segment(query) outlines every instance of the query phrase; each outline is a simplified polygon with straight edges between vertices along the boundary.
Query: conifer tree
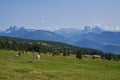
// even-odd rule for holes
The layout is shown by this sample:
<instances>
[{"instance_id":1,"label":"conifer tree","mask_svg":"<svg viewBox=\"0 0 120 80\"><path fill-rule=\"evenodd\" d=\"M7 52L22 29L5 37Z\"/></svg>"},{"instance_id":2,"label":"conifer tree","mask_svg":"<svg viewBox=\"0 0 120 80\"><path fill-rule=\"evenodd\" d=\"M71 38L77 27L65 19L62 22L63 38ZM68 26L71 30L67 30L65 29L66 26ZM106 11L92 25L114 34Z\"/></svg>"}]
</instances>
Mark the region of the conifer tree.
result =
<instances>
[{"instance_id":1,"label":"conifer tree","mask_svg":"<svg viewBox=\"0 0 120 80\"><path fill-rule=\"evenodd\" d=\"M81 59L82 59L82 55L79 49L76 54L76 58Z\"/></svg>"}]
</instances>

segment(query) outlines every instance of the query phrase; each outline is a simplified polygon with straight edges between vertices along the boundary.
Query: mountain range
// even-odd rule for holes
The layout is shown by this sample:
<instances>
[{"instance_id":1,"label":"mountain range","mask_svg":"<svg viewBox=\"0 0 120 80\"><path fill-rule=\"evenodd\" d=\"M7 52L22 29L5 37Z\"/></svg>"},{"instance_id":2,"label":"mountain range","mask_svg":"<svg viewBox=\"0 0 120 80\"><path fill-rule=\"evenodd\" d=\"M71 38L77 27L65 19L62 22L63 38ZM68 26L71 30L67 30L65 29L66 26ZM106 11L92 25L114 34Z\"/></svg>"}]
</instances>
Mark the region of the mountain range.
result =
<instances>
[{"instance_id":1,"label":"mountain range","mask_svg":"<svg viewBox=\"0 0 120 80\"><path fill-rule=\"evenodd\" d=\"M83 30L77 30L79 29L74 30L76 29L70 29L74 31L71 31L68 33L69 30L68 29L64 30L66 29L62 30L62 29L55 31L55 33L62 35L65 37L69 38L73 40L73 45L79 46L80 47L84 47L96 49L101 50L105 52L107 52L120 53L120 32L117 32L105 31L96 26L96 27L91 28L90 26L85 26Z\"/></svg>"},{"instance_id":2,"label":"mountain range","mask_svg":"<svg viewBox=\"0 0 120 80\"><path fill-rule=\"evenodd\" d=\"M105 31L96 26L95 27L85 26L83 30L76 29L72 28L64 28L51 32L52 31L40 30L26 29L23 27L19 28L16 26L12 26L10 27L4 31L2 31L0 32L0 36L7 36L20 38L36 40L39 40L54 41L68 43L76 46L90 48L101 50L105 52L107 52L120 53L120 32L117 32Z\"/></svg>"},{"instance_id":3,"label":"mountain range","mask_svg":"<svg viewBox=\"0 0 120 80\"><path fill-rule=\"evenodd\" d=\"M58 30L54 31L56 33L65 37L69 37L67 38L78 35L85 33L99 33L103 32L103 30L96 26L93 27L93 28L89 26L85 26L83 30L79 29L71 28L62 28Z\"/></svg>"},{"instance_id":4,"label":"mountain range","mask_svg":"<svg viewBox=\"0 0 120 80\"><path fill-rule=\"evenodd\" d=\"M21 38L29 39L38 40L42 40L55 41L69 43L69 40L66 38L58 34L48 31L44 30L40 30L26 29L23 27L19 28L15 26L12 26L10 27L4 31L2 32L0 32L0 36L7 36Z\"/></svg>"}]
</instances>

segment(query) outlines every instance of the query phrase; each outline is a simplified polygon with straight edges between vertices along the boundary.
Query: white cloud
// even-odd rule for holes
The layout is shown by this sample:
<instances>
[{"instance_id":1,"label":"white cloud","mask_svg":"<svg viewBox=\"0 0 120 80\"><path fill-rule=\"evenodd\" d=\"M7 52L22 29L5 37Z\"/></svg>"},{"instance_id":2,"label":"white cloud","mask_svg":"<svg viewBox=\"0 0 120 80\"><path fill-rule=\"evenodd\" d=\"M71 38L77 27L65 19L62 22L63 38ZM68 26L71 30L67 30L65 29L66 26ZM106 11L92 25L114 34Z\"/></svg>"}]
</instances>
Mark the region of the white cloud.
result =
<instances>
[{"instance_id":1,"label":"white cloud","mask_svg":"<svg viewBox=\"0 0 120 80\"><path fill-rule=\"evenodd\" d=\"M45 30L54 31L59 29L61 28L57 26L54 26L50 27L41 27L41 29Z\"/></svg>"},{"instance_id":2,"label":"white cloud","mask_svg":"<svg viewBox=\"0 0 120 80\"><path fill-rule=\"evenodd\" d=\"M119 25L114 27L114 31L120 31L120 26Z\"/></svg>"},{"instance_id":3,"label":"white cloud","mask_svg":"<svg viewBox=\"0 0 120 80\"><path fill-rule=\"evenodd\" d=\"M120 31L120 26L119 25L117 26L102 26L103 29L107 31Z\"/></svg>"},{"instance_id":4,"label":"white cloud","mask_svg":"<svg viewBox=\"0 0 120 80\"><path fill-rule=\"evenodd\" d=\"M40 24L44 24L45 22L45 20L40 20Z\"/></svg>"}]
</instances>

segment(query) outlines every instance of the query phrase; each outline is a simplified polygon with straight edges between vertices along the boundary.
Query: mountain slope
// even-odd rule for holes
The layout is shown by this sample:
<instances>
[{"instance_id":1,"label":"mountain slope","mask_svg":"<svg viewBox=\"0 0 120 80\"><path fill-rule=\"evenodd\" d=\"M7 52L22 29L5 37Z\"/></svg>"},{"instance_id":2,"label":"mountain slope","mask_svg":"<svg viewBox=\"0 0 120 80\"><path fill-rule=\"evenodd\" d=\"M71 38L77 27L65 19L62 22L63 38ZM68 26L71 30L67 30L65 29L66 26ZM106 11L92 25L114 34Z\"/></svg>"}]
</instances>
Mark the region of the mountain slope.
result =
<instances>
[{"instance_id":1,"label":"mountain slope","mask_svg":"<svg viewBox=\"0 0 120 80\"><path fill-rule=\"evenodd\" d=\"M28 39L39 40L44 40L57 41L69 43L71 42L66 38L55 33L49 31L41 30L37 30L25 29L24 27L18 28L16 26L12 26L14 27L11 27L5 31L0 33L1 36L6 36L15 37Z\"/></svg>"},{"instance_id":2,"label":"mountain slope","mask_svg":"<svg viewBox=\"0 0 120 80\"><path fill-rule=\"evenodd\" d=\"M16 26L12 26L14 27L11 27L5 31L1 32L0 31L0 36L6 36L22 38L26 39L39 40L55 41L62 42L72 44L74 44L76 46L90 48L101 50L105 52L107 52L120 53L120 32L115 32L105 31L103 32L100 28L96 27L92 28L88 26L86 26L83 30L79 30L71 28L67 29L62 29L52 32L43 30L39 30L25 29L24 27L18 28Z\"/></svg>"},{"instance_id":3,"label":"mountain slope","mask_svg":"<svg viewBox=\"0 0 120 80\"><path fill-rule=\"evenodd\" d=\"M71 54L75 54L79 49L82 53L83 54L92 54L94 53L92 52L96 52L94 54L102 55L103 54L104 54L102 51L89 48L77 47L76 46L64 43L52 41L35 40L24 39L20 38L8 37L4 36L0 36L0 42L1 46L0 44L0 49L13 50L17 50L30 51L34 51L39 52L39 50L44 51L50 52L53 53L53 51L57 51L59 53L63 53L63 52L66 48L67 52L69 52Z\"/></svg>"},{"instance_id":4,"label":"mountain slope","mask_svg":"<svg viewBox=\"0 0 120 80\"><path fill-rule=\"evenodd\" d=\"M56 33L65 37L72 38L70 37L74 36L87 33L99 33L103 32L103 30L96 26L92 27L88 26L85 26L83 30L72 28L62 28L58 30L54 31Z\"/></svg>"},{"instance_id":5,"label":"mountain slope","mask_svg":"<svg viewBox=\"0 0 120 80\"><path fill-rule=\"evenodd\" d=\"M62 28L53 32L60 35L61 35L65 37L70 38L70 37L81 33L83 31L72 28Z\"/></svg>"},{"instance_id":6,"label":"mountain slope","mask_svg":"<svg viewBox=\"0 0 120 80\"><path fill-rule=\"evenodd\" d=\"M91 33L79 35L75 36L76 41L77 40L74 44L81 47L85 47L90 48L102 50L102 51L107 52L120 53L120 32L103 32L101 33L97 34L99 33L95 34L97 33Z\"/></svg>"},{"instance_id":7,"label":"mountain slope","mask_svg":"<svg viewBox=\"0 0 120 80\"><path fill-rule=\"evenodd\" d=\"M99 43L92 40L86 39L82 39L74 43L76 46L85 47L90 48L99 49L102 45Z\"/></svg>"}]
</instances>

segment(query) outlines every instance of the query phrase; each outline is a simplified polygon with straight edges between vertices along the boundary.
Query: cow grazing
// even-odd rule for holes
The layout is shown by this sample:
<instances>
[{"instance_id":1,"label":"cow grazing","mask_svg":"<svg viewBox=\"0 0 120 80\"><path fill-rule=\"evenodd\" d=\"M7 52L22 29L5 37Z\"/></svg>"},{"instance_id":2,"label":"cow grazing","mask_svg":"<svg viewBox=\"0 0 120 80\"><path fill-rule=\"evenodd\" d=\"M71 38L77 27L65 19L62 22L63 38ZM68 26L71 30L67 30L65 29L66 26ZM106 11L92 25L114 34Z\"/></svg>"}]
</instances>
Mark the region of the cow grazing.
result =
<instances>
[{"instance_id":1,"label":"cow grazing","mask_svg":"<svg viewBox=\"0 0 120 80\"><path fill-rule=\"evenodd\" d=\"M36 59L40 59L40 55L38 53L36 56Z\"/></svg>"},{"instance_id":2,"label":"cow grazing","mask_svg":"<svg viewBox=\"0 0 120 80\"><path fill-rule=\"evenodd\" d=\"M32 58L32 59L33 64L36 60L40 59L40 55L38 54Z\"/></svg>"}]
</instances>

